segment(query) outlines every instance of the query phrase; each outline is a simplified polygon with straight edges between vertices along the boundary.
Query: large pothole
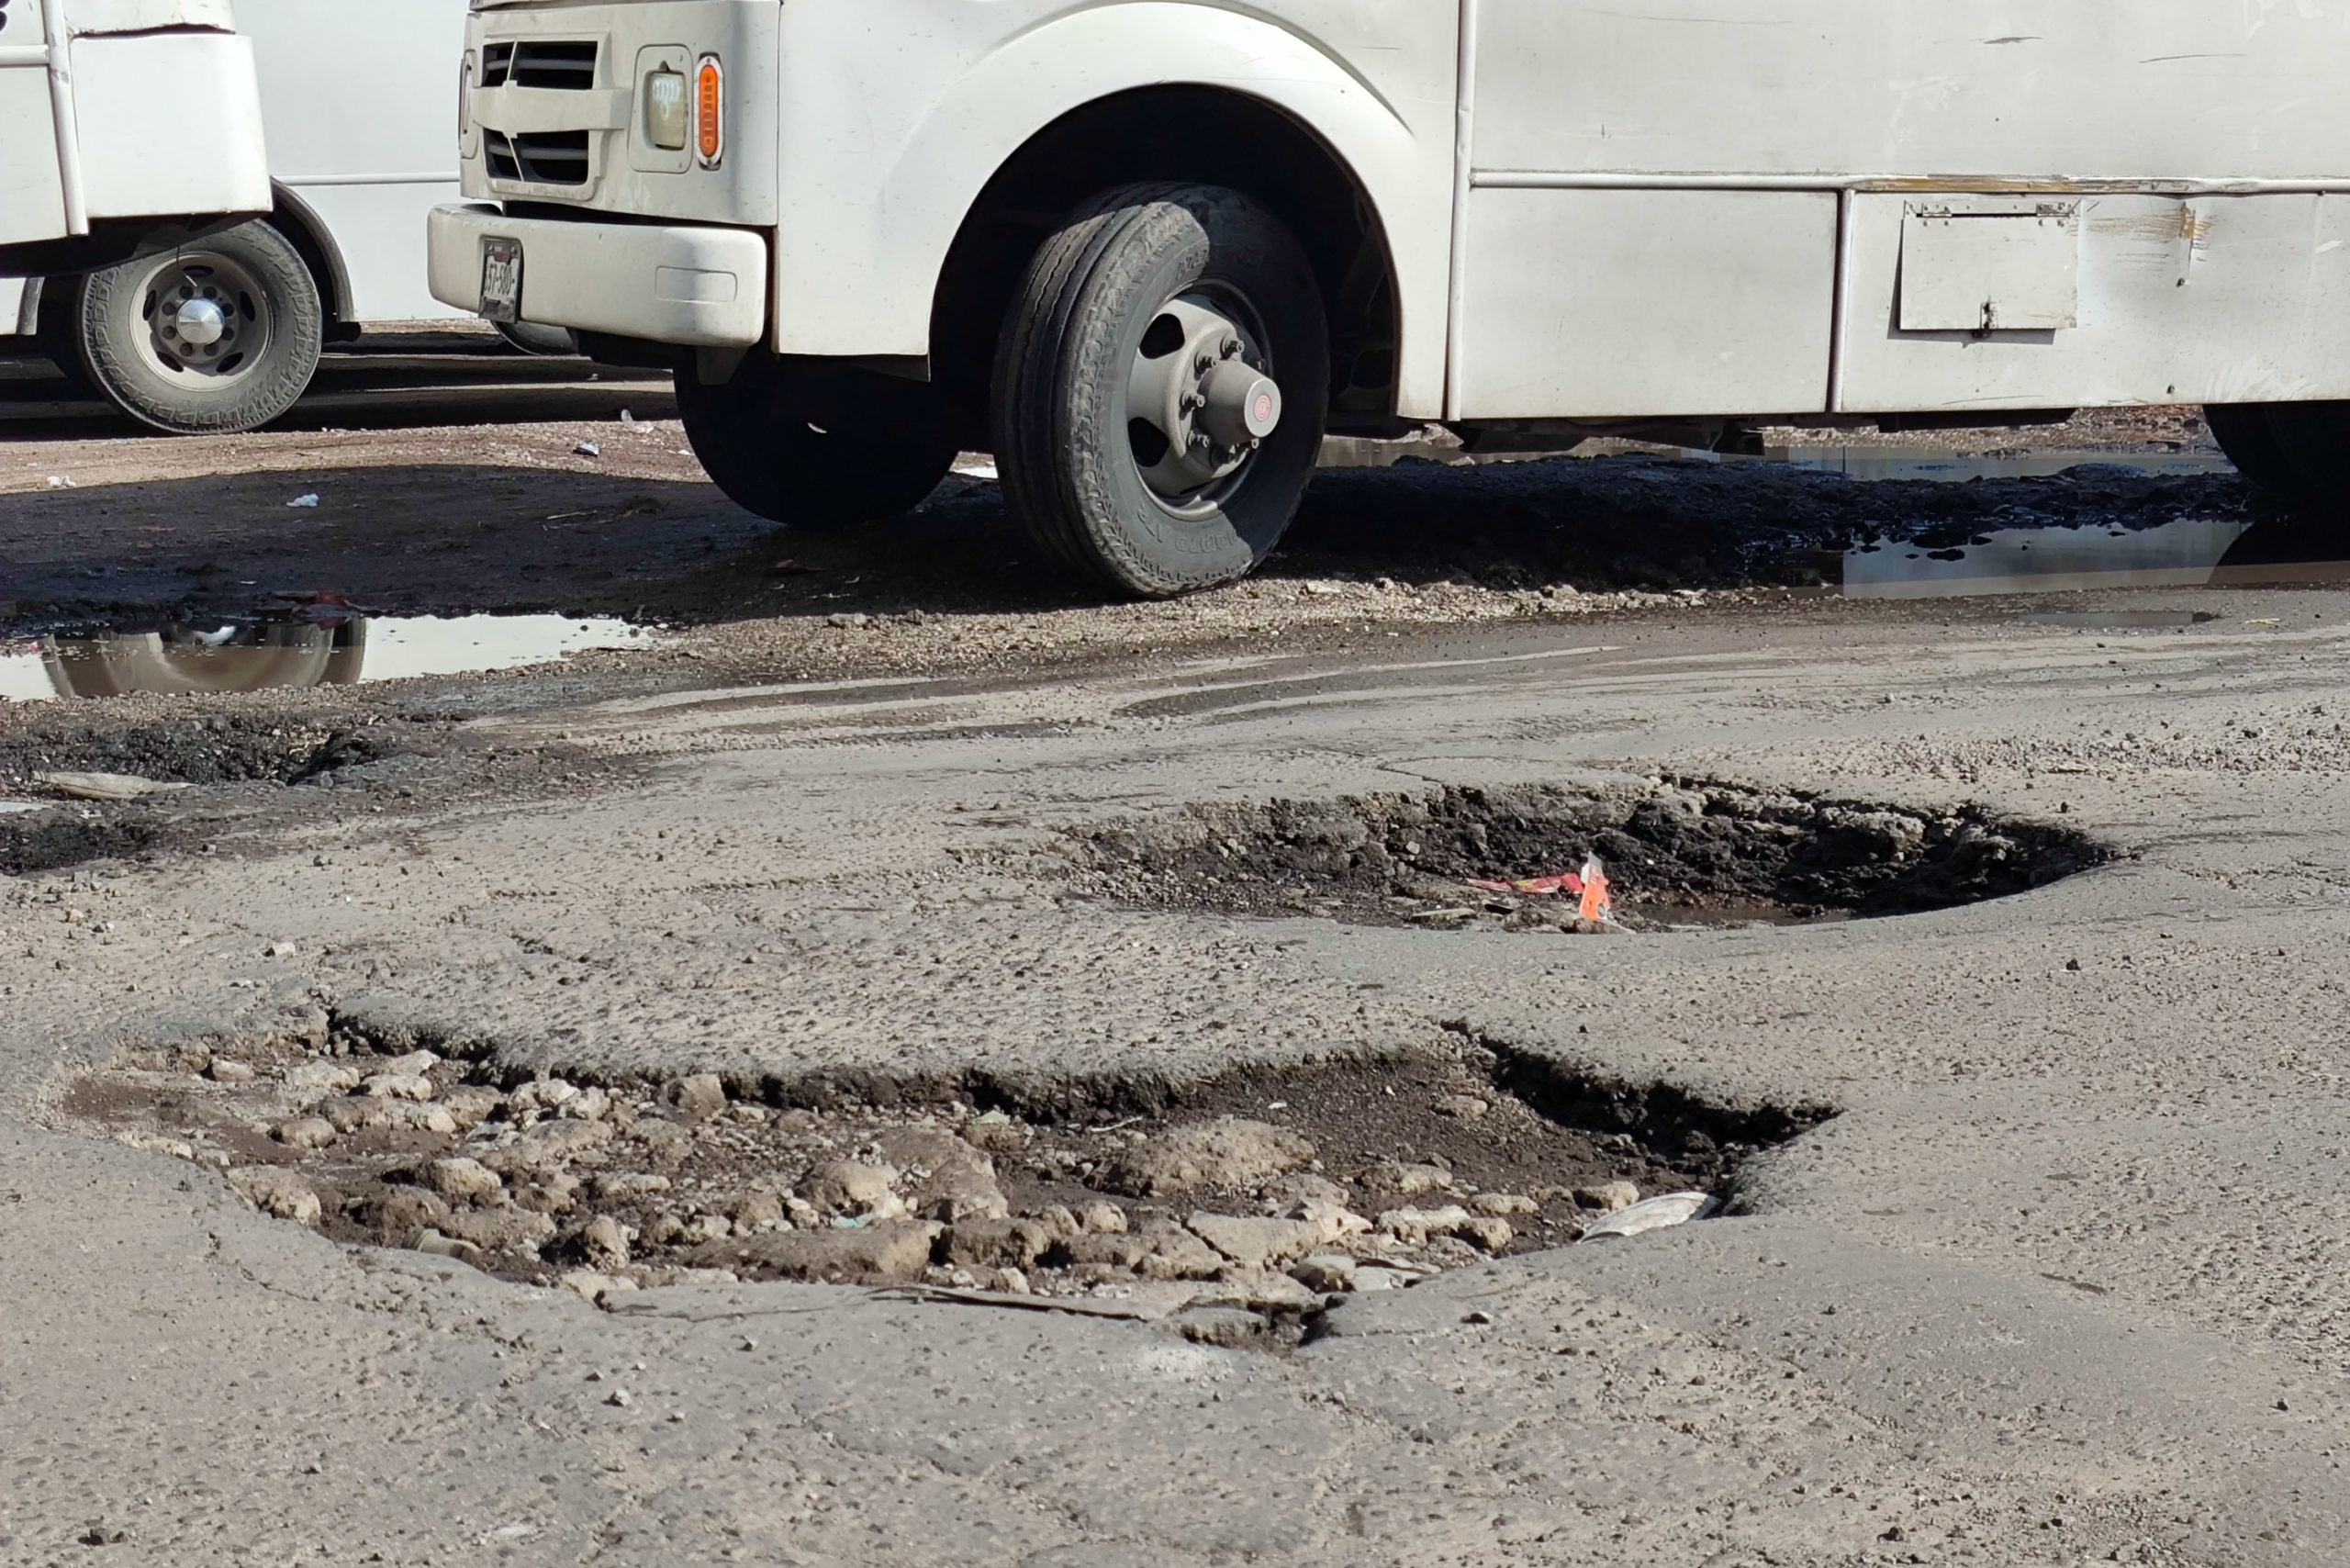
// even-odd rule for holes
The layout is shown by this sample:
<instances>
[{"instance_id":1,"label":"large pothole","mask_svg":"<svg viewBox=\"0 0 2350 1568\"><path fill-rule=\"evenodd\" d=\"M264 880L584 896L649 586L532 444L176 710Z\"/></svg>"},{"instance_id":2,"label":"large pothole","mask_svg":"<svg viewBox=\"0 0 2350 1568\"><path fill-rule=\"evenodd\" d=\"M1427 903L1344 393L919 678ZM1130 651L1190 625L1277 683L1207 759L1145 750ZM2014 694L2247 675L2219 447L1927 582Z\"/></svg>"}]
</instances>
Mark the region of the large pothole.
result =
<instances>
[{"instance_id":1,"label":"large pothole","mask_svg":"<svg viewBox=\"0 0 2350 1568\"><path fill-rule=\"evenodd\" d=\"M1638 787L1581 792L1540 784L1249 804L1195 804L1174 815L1088 828L1072 834L1081 879L1104 895L1145 905L1272 915L1304 913L1380 924L1570 931L1605 928L1583 916L1566 878L1597 857L1610 883L1615 924L1634 928L1896 915L2021 893L2103 861L2108 852L2070 827L2005 818L1971 804L1938 811L1856 802L1700 780L1666 779Z\"/></svg>"},{"instance_id":2,"label":"large pothole","mask_svg":"<svg viewBox=\"0 0 2350 1568\"><path fill-rule=\"evenodd\" d=\"M343 1241L435 1252L520 1282L567 1285L595 1298L692 1281L786 1278L880 1285L1169 1322L1198 1337L1282 1343L1343 1293L1408 1286L1452 1266L1573 1241L1635 1202L1677 1193L1729 1198L1739 1161L1826 1118L1827 1107L1717 1107L1673 1091L1602 1081L1454 1034L1401 1058L1237 1072L1189 1088L1096 1083L981 1108L984 1090L933 1104L853 1103L823 1086L820 1109L744 1101L714 1076L609 1085L502 1077L487 1065L383 1049L319 1016L306 1035L228 1053L139 1052L72 1085L60 1107L71 1122L216 1169L258 1207Z\"/></svg>"}]
</instances>

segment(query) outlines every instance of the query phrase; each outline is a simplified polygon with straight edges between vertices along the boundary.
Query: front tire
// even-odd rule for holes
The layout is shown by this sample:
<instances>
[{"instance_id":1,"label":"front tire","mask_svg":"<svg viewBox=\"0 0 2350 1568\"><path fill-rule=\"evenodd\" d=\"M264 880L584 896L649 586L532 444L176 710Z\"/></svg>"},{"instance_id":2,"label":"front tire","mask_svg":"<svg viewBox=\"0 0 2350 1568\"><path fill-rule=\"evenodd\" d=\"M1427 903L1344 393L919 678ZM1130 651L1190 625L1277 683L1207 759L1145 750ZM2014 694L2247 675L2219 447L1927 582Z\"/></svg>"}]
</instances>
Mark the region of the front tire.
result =
<instances>
[{"instance_id":1,"label":"front tire","mask_svg":"<svg viewBox=\"0 0 2350 1568\"><path fill-rule=\"evenodd\" d=\"M1236 580L1261 563L1287 529L1314 470L1327 411L1327 323L1311 265L1284 224L1245 195L1219 186L1166 184L1113 189L1082 207L1035 254L1000 335L991 399L996 455L1008 499L1046 551L1122 594L1161 599Z\"/></svg>"},{"instance_id":2,"label":"front tire","mask_svg":"<svg viewBox=\"0 0 2350 1568\"><path fill-rule=\"evenodd\" d=\"M2305 488L2302 476L2272 417L2279 405L2208 405L2204 410L2206 422L2219 446L2242 476L2254 485L2288 499L2300 498Z\"/></svg>"},{"instance_id":3,"label":"front tire","mask_svg":"<svg viewBox=\"0 0 2350 1568\"><path fill-rule=\"evenodd\" d=\"M294 245L269 225L257 219L162 253L95 272L62 285L72 291L61 351L103 397L140 423L169 433L214 434L252 431L285 412L306 389L318 366L324 324L322 304L315 281Z\"/></svg>"},{"instance_id":4,"label":"front tire","mask_svg":"<svg viewBox=\"0 0 2350 1568\"><path fill-rule=\"evenodd\" d=\"M762 351L748 356L726 384L705 386L690 366L676 374L677 398L688 438L706 471L729 498L759 516L791 527L823 532L837 531L905 512L924 498L946 475L957 450L933 386L861 370L785 360Z\"/></svg>"}]
</instances>

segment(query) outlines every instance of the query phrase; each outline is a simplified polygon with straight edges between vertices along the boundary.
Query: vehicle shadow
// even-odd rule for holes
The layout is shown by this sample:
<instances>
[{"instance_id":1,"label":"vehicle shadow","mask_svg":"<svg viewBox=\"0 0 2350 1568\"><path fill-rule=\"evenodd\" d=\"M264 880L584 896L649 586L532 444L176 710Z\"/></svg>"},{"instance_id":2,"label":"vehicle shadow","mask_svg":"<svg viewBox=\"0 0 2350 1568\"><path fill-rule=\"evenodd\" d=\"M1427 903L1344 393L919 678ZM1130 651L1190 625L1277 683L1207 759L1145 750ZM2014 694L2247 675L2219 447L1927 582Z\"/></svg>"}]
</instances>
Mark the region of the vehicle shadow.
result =
<instances>
[{"instance_id":1,"label":"vehicle shadow","mask_svg":"<svg viewBox=\"0 0 2350 1568\"><path fill-rule=\"evenodd\" d=\"M1008 513L994 482L953 476L909 517L840 534L781 529L734 506L709 484L516 465L416 464L242 473L18 493L0 511L0 599L14 627L130 611L242 612L274 597L330 592L371 609L406 613L552 609L702 623L793 614L1027 613L1102 603L1103 593L1048 562ZM2251 517L2257 504L2245 485L2225 474L2150 476L2099 466L2037 479L1865 482L1773 465L1726 465L1633 455L1466 467L1424 462L1317 475L1288 538L1259 574L1274 582L1344 577L1418 586L1448 581L1500 588L1568 585L1585 592L1832 583L1842 549L1874 536L1959 546L1994 527L2147 529L2189 515Z\"/></svg>"}]
</instances>

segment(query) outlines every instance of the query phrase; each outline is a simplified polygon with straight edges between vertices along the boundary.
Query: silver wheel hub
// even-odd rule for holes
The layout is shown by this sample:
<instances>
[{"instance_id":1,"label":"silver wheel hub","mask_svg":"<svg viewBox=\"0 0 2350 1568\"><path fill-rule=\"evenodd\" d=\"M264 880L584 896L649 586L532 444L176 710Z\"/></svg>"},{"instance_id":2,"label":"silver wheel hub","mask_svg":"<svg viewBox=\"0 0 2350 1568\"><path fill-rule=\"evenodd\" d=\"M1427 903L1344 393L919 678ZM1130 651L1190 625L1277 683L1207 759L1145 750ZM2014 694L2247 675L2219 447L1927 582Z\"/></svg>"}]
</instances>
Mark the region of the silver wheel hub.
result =
<instances>
[{"instance_id":1,"label":"silver wheel hub","mask_svg":"<svg viewBox=\"0 0 2350 1568\"><path fill-rule=\"evenodd\" d=\"M1283 400L1261 345L1237 309L1208 295L1188 294L1164 305L1146 332L1130 374L1127 391L1128 432L1142 479L1164 501L1211 500L1203 492L1227 487L1280 422Z\"/></svg>"},{"instance_id":2,"label":"silver wheel hub","mask_svg":"<svg viewBox=\"0 0 2350 1568\"><path fill-rule=\"evenodd\" d=\"M175 333L183 342L200 347L215 344L225 335L228 325L226 314L216 301L202 297L185 300L174 314Z\"/></svg>"},{"instance_id":3,"label":"silver wheel hub","mask_svg":"<svg viewBox=\"0 0 2350 1568\"><path fill-rule=\"evenodd\" d=\"M239 263L224 254L190 251L164 260L148 276L141 292L146 329L139 344L151 367L170 379L188 385L216 386L241 375L258 363L272 336L274 323L267 293Z\"/></svg>"}]
</instances>

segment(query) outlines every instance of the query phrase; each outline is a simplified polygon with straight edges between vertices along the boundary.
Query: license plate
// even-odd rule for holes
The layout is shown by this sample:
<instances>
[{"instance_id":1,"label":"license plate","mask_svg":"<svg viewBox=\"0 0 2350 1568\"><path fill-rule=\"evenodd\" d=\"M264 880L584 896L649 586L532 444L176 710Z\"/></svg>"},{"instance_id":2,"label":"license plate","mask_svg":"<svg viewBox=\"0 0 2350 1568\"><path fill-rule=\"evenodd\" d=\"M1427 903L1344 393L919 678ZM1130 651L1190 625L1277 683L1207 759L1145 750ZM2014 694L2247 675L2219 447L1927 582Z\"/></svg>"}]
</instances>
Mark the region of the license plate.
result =
<instances>
[{"instance_id":1,"label":"license plate","mask_svg":"<svg viewBox=\"0 0 2350 1568\"><path fill-rule=\"evenodd\" d=\"M520 241L515 239L493 238L484 240L479 316L490 321L517 321L522 273L522 252Z\"/></svg>"}]
</instances>

